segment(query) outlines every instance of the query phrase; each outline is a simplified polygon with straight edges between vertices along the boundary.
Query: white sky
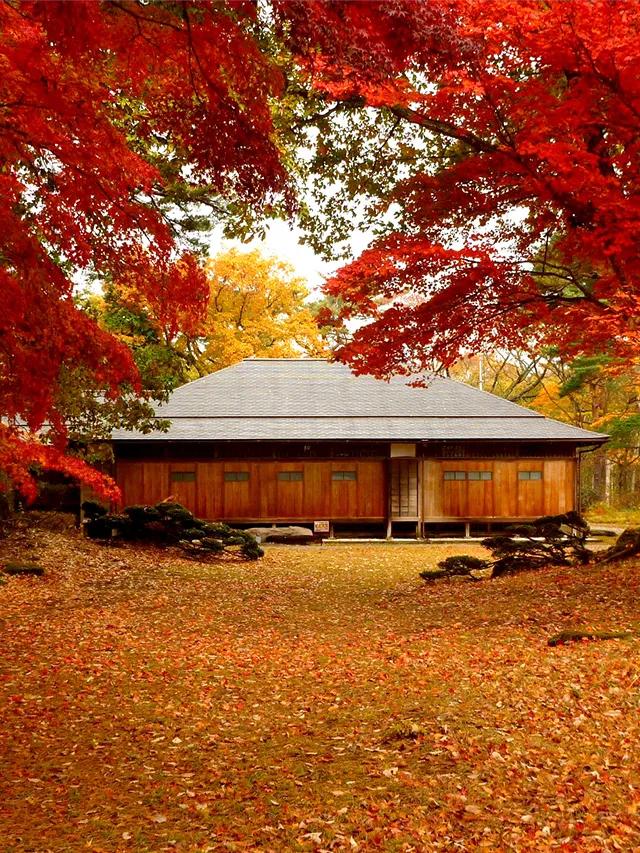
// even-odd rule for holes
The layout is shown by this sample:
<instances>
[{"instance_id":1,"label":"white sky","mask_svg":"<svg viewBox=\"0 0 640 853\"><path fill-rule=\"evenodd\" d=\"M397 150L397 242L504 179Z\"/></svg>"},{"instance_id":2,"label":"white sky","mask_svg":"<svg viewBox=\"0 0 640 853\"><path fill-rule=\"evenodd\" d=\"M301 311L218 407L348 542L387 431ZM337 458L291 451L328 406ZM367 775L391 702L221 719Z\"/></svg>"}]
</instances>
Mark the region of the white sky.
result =
<instances>
[{"instance_id":1,"label":"white sky","mask_svg":"<svg viewBox=\"0 0 640 853\"><path fill-rule=\"evenodd\" d=\"M210 243L212 256L231 246L235 246L240 249L260 248L265 254L270 254L290 264L298 275L307 282L310 290L317 293L328 277L346 262L328 262L319 257L310 246L302 244L300 240L301 231L280 219L269 223L265 240L255 239L248 243L242 243L236 240L225 240L218 234L214 234ZM352 254L355 258L367 247L369 235L355 230L350 241Z\"/></svg>"}]
</instances>

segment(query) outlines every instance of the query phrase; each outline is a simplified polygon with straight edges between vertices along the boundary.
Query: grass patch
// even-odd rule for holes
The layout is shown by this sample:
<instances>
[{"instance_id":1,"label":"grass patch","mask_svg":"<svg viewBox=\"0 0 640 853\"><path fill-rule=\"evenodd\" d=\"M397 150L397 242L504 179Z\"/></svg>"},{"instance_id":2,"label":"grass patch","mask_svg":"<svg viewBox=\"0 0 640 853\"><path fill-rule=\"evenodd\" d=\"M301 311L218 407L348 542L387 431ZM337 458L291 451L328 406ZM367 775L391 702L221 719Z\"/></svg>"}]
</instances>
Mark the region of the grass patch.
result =
<instances>
[{"instance_id":1,"label":"grass patch","mask_svg":"<svg viewBox=\"0 0 640 853\"><path fill-rule=\"evenodd\" d=\"M603 504L597 504L589 509L585 516L588 523L596 528L600 524L609 524L621 527L635 527L640 526L640 508L630 508L624 509L616 508Z\"/></svg>"}]
</instances>

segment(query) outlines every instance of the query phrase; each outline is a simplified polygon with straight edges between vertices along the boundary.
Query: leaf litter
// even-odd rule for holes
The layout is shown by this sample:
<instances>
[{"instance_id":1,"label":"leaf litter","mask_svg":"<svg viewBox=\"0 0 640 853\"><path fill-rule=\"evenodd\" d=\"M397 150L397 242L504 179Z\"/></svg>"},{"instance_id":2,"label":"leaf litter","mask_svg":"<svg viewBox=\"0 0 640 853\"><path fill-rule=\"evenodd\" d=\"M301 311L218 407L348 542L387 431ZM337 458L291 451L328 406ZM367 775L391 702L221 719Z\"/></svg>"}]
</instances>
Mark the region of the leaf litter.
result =
<instances>
[{"instance_id":1,"label":"leaf litter","mask_svg":"<svg viewBox=\"0 0 640 853\"><path fill-rule=\"evenodd\" d=\"M0 590L3 653L0 668L0 749L3 783L0 820L3 853L69 853L84 849L107 851L209 850L566 851L640 850L638 716L640 700L640 647L636 637L547 647L549 636L565 630L628 632L638 628L638 561L602 569L553 569L487 582L423 584L417 572L460 550L482 554L478 546L456 545L271 548L258 564L227 562L197 564L156 548L104 548L64 530L38 533L37 554L44 578L11 578ZM1 544L3 560L17 556L10 538Z\"/></svg>"}]
</instances>

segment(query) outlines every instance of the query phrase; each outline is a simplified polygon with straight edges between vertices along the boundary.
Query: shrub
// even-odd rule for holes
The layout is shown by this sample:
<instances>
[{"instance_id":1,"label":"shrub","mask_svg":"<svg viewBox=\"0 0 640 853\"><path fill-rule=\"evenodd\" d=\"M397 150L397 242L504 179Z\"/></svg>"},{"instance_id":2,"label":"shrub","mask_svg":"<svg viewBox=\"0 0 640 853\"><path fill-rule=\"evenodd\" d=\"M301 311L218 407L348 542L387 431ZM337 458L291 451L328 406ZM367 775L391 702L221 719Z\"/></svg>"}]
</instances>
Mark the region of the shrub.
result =
<instances>
[{"instance_id":1,"label":"shrub","mask_svg":"<svg viewBox=\"0 0 640 853\"><path fill-rule=\"evenodd\" d=\"M586 546L586 539L589 533L589 526L579 514L573 511L565 514L542 517L529 524L520 524L512 525L501 535L485 539L482 543L491 553L494 558L493 567L493 576L497 576L535 569L550 565L570 565L576 563L586 564L595 556Z\"/></svg>"},{"instance_id":2,"label":"shrub","mask_svg":"<svg viewBox=\"0 0 640 853\"><path fill-rule=\"evenodd\" d=\"M201 541L202 546L207 549L211 553L221 553L224 549L224 544L219 540L214 538L208 537L204 537Z\"/></svg>"},{"instance_id":3,"label":"shrub","mask_svg":"<svg viewBox=\"0 0 640 853\"><path fill-rule=\"evenodd\" d=\"M202 539L204 531L203 532L202 528L192 527L182 532L182 537L189 540L198 539Z\"/></svg>"},{"instance_id":4,"label":"shrub","mask_svg":"<svg viewBox=\"0 0 640 853\"><path fill-rule=\"evenodd\" d=\"M585 546L590 527L578 513L570 512L562 515L542 517L530 523L510 525L503 534L484 539L481 544L492 554L493 560L484 560L468 555L452 556L438 563L438 571L432 572L425 571L419 575L425 579L456 576L470 576L475 571L492 568L492 577L540 568L549 565L562 565L585 564L591 561L596 555Z\"/></svg>"},{"instance_id":5,"label":"shrub","mask_svg":"<svg viewBox=\"0 0 640 853\"><path fill-rule=\"evenodd\" d=\"M491 566L491 561L467 555L454 555L438 563L438 570L434 571L426 570L420 573L420 577L426 580L430 580L443 577L462 576L468 575L472 572L486 569Z\"/></svg>"},{"instance_id":6,"label":"shrub","mask_svg":"<svg viewBox=\"0 0 640 853\"><path fill-rule=\"evenodd\" d=\"M200 557L221 553L233 546L240 546L239 551L234 548L234 552L248 560L256 560L265 553L260 549L254 536L244 531L235 530L224 524L209 523L198 519L182 505L174 503L160 503L155 506L135 505L125 508L122 514L102 514L93 516L87 527L88 536L98 539L108 539L114 536L130 541L150 541L159 544L175 544L191 556Z\"/></svg>"},{"instance_id":7,"label":"shrub","mask_svg":"<svg viewBox=\"0 0 640 853\"><path fill-rule=\"evenodd\" d=\"M229 526L223 523L211 523L205 522L202 526L202 531L208 536L220 539L224 539L236 532L232 530Z\"/></svg>"},{"instance_id":8,"label":"shrub","mask_svg":"<svg viewBox=\"0 0 640 853\"><path fill-rule=\"evenodd\" d=\"M152 521L160 521L163 517L156 507L144 505L133 505L124 509L124 513L136 524L145 524Z\"/></svg>"},{"instance_id":9,"label":"shrub","mask_svg":"<svg viewBox=\"0 0 640 853\"><path fill-rule=\"evenodd\" d=\"M89 500L82 503L81 507L86 517L90 519L93 519L107 514L107 509L98 502Z\"/></svg>"},{"instance_id":10,"label":"shrub","mask_svg":"<svg viewBox=\"0 0 640 853\"><path fill-rule=\"evenodd\" d=\"M582 486L580 489L580 505L583 511L587 511L591 509L599 502L600 498L598 491L588 486Z\"/></svg>"},{"instance_id":11,"label":"shrub","mask_svg":"<svg viewBox=\"0 0 640 853\"><path fill-rule=\"evenodd\" d=\"M105 514L100 516L95 517L90 520L87 526L87 534L90 538L99 539L103 539L111 537L113 534L114 526L111 519L111 516Z\"/></svg>"}]
</instances>

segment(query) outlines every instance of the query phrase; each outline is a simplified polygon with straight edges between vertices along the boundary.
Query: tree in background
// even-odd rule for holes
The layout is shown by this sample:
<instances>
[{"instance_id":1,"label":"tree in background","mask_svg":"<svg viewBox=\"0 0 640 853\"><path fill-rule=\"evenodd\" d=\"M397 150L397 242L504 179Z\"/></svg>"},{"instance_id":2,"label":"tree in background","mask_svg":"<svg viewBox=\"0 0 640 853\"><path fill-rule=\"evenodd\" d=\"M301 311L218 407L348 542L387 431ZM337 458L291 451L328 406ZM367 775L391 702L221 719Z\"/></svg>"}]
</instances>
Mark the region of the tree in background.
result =
<instances>
[{"instance_id":1,"label":"tree in background","mask_svg":"<svg viewBox=\"0 0 640 853\"><path fill-rule=\"evenodd\" d=\"M131 348L142 377L143 385L158 400L167 392L189 380L231 365L247 357L280 357L325 356L329 352L311 307L306 304L309 291L303 279L296 275L290 265L257 249L247 250L232 248L206 261L206 288L192 295L194 302L181 304L173 294L170 282L158 290L159 296L150 300L127 276L109 286L104 304L103 323ZM184 295L185 286L178 284L174 289Z\"/></svg>"},{"instance_id":2,"label":"tree in background","mask_svg":"<svg viewBox=\"0 0 640 853\"><path fill-rule=\"evenodd\" d=\"M454 378L521 405L530 406L538 397L546 386L546 382L551 374L551 364L552 354L548 349L534 354L522 350L508 351L496 351L468 356L459 360L447 370L447 374Z\"/></svg>"},{"instance_id":3,"label":"tree in background","mask_svg":"<svg viewBox=\"0 0 640 853\"><path fill-rule=\"evenodd\" d=\"M611 436L607 445L586 456L583 466L583 504L598 501L623 505L632 502L637 503L636 492L638 472L637 466L640 461L640 401L638 395L638 373L633 367L612 365L610 357L601 355L579 357L566 364L556 357L550 363L549 375L538 395L532 402L532 407L546 415L582 427L606 433Z\"/></svg>"},{"instance_id":4,"label":"tree in background","mask_svg":"<svg viewBox=\"0 0 640 853\"><path fill-rule=\"evenodd\" d=\"M265 256L257 248L250 251L231 249L207 261L206 267L210 294L205 324L201 336L189 340L187 347L199 375L203 375L233 364L246 357L314 357L325 356L329 353L311 309L304 303L310 293L303 279L297 276L290 265L273 257Z\"/></svg>"},{"instance_id":5,"label":"tree in background","mask_svg":"<svg viewBox=\"0 0 640 853\"><path fill-rule=\"evenodd\" d=\"M597 501L622 505L636 503L640 455L640 403L637 371L630 367L611 364L611 358L603 355L581 356L571 361L562 360L556 348L549 347L537 353L496 351L468 357L455 364L448 372L452 377L479 387L481 373L483 389L540 412L546 416L583 428L602 432L612 436L607 444L584 457L582 467L583 508Z\"/></svg>"}]
</instances>

